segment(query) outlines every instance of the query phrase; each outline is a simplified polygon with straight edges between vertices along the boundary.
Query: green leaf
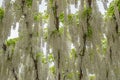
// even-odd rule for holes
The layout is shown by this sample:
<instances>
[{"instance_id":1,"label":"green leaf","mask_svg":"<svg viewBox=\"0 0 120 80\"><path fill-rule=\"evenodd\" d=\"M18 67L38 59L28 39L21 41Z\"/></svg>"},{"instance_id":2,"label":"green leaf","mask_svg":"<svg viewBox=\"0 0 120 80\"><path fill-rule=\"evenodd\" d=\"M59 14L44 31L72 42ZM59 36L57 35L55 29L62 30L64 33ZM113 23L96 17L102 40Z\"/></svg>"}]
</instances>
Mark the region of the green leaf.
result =
<instances>
[{"instance_id":1,"label":"green leaf","mask_svg":"<svg viewBox=\"0 0 120 80\"><path fill-rule=\"evenodd\" d=\"M50 0L50 4L52 5L53 4L53 0Z\"/></svg>"},{"instance_id":2,"label":"green leaf","mask_svg":"<svg viewBox=\"0 0 120 80\"><path fill-rule=\"evenodd\" d=\"M42 52L40 52L36 54L36 59L37 59L44 56Z\"/></svg>"},{"instance_id":3,"label":"green leaf","mask_svg":"<svg viewBox=\"0 0 120 80\"><path fill-rule=\"evenodd\" d=\"M4 9L0 7L0 20L1 22L4 16Z\"/></svg>"},{"instance_id":4,"label":"green leaf","mask_svg":"<svg viewBox=\"0 0 120 80\"><path fill-rule=\"evenodd\" d=\"M90 39L92 36L93 32L92 31L92 27L90 26L89 25L87 31L87 35Z\"/></svg>"},{"instance_id":5,"label":"green leaf","mask_svg":"<svg viewBox=\"0 0 120 80\"><path fill-rule=\"evenodd\" d=\"M48 37L48 32L46 32L48 31L44 32L43 36L45 41L47 41Z\"/></svg>"},{"instance_id":6,"label":"green leaf","mask_svg":"<svg viewBox=\"0 0 120 80\"><path fill-rule=\"evenodd\" d=\"M103 38L105 39L102 39L102 44L103 54L105 54L107 49L107 38Z\"/></svg>"},{"instance_id":7,"label":"green leaf","mask_svg":"<svg viewBox=\"0 0 120 80\"><path fill-rule=\"evenodd\" d=\"M77 58L77 53L75 49L74 48L71 50L70 57L73 58Z\"/></svg>"},{"instance_id":8,"label":"green leaf","mask_svg":"<svg viewBox=\"0 0 120 80\"><path fill-rule=\"evenodd\" d=\"M36 15L35 13L34 19L35 21L39 21L41 16L43 15L41 13L37 13Z\"/></svg>"},{"instance_id":9,"label":"green leaf","mask_svg":"<svg viewBox=\"0 0 120 80\"><path fill-rule=\"evenodd\" d=\"M75 73L71 72L67 74L67 78L69 79L73 79L71 78L75 75L73 74Z\"/></svg>"},{"instance_id":10,"label":"green leaf","mask_svg":"<svg viewBox=\"0 0 120 80\"><path fill-rule=\"evenodd\" d=\"M51 66L50 69L50 70L54 75L55 73L55 66Z\"/></svg>"},{"instance_id":11,"label":"green leaf","mask_svg":"<svg viewBox=\"0 0 120 80\"><path fill-rule=\"evenodd\" d=\"M106 18L112 18L114 14L114 2L111 2L110 7L107 9Z\"/></svg>"},{"instance_id":12,"label":"green leaf","mask_svg":"<svg viewBox=\"0 0 120 80\"><path fill-rule=\"evenodd\" d=\"M7 46L11 46L12 44L14 47L19 38L15 38L13 39L7 40L6 42Z\"/></svg>"},{"instance_id":13,"label":"green leaf","mask_svg":"<svg viewBox=\"0 0 120 80\"><path fill-rule=\"evenodd\" d=\"M53 62L54 60L53 54L51 52L48 56L48 60L49 62Z\"/></svg>"},{"instance_id":14,"label":"green leaf","mask_svg":"<svg viewBox=\"0 0 120 80\"><path fill-rule=\"evenodd\" d=\"M88 17L86 16L89 15L92 13L92 8L85 8L83 12L82 13L82 18Z\"/></svg>"},{"instance_id":15,"label":"green leaf","mask_svg":"<svg viewBox=\"0 0 120 80\"><path fill-rule=\"evenodd\" d=\"M61 13L59 17L60 22L62 22L63 24L64 20L64 13Z\"/></svg>"},{"instance_id":16,"label":"green leaf","mask_svg":"<svg viewBox=\"0 0 120 80\"><path fill-rule=\"evenodd\" d=\"M47 62L46 57L42 57L42 63L47 64Z\"/></svg>"},{"instance_id":17,"label":"green leaf","mask_svg":"<svg viewBox=\"0 0 120 80\"><path fill-rule=\"evenodd\" d=\"M120 0L116 0L115 3L115 5L116 3L119 11L120 13Z\"/></svg>"},{"instance_id":18,"label":"green leaf","mask_svg":"<svg viewBox=\"0 0 120 80\"><path fill-rule=\"evenodd\" d=\"M63 34L64 30L64 28L62 27L60 27L59 32L61 35Z\"/></svg>"},{"instance_id":19,"label":"green leaf","mask_svg":"<svg viewBox=\"0 0 120 80\"><path fill-rule=\"evenodd\" d=\"M112 19L115 11L114 8L116 4L120 13L120 0L114 0L116 1L112 1L110 4L109 8L108 8L105 16L105 20L108 19Z\"/></svg>"},{"instance_id":20,"label":"green leaf","mask_svg":"<svg viewBox=\"0 0 120 80\"><path fill-rule=\"evenodd\" d=\"M26 0L27 6L29 7L33 6L32 5L33 0Z\"/></svg>"},{"instance_id":21,"label":"green leaf","mask_svg":"<svg viewBox=\"0 0 120 80\"><path fill-rule=\"evenodd\" d=\"M68 20L71 21L73 20L73 14L68 14Z\"/></svg>"},{"instance_id":22,"label":"green leaf","mask_svg":"<svg viewBox=\"0 0 120 80\"><path fill-rule=\"evenodd\" d=\"M49 15L45 13L43 16L44 21L45 20L49 18Z\"/></svg>"},{"instance_id":23,"label":"green leaf","mask_svg":"<svg viewBox=\"0 0 120 80\"><path fill-rule=\"evenodd\" d=\"M89 78L89 80L95 80L95 75L90 75Z\"/></svg>"},{"instance_id":24,"label":"green leaf","mask_svg":"<svg viewBox=\"0 0 120 80\"><path fill-rule=\"evenodd\" d=\"M58 30L55 30L51 31L51 32L50 36L54 36L58 34L60 32Z\"/></svg>"}]
</instances>

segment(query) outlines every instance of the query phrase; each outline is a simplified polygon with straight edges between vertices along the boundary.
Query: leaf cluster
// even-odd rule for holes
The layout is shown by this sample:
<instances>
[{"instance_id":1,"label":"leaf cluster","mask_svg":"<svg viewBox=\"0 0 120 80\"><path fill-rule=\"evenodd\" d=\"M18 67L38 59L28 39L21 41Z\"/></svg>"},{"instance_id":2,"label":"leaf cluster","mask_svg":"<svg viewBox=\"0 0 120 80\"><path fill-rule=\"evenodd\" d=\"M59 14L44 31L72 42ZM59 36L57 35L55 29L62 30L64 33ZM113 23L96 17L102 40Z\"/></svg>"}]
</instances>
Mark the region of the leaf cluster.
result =
<instances>
[{"instance_id":1,"label":"leaf cluster","mask_svg":"<svg viewBox=\"0 0 120 80\"><path fill-rule=\"evenodd\" d=\"M26 0L26 3L28 7L31 7L32 5L33 0Z\"/></svg>"},{"instance_id":2,"label":"leaf cluster","mask_svg":"<svg viewBox=\"0 0 120 80\"><path fill-rule=\"evenodd\" d=\"M0 20L1 22L4 16L4 9L0 7Z\"/></svg>"},{"instance_id":3,"label":"leaf cluster","mask_svg":"<svg viewBox=\"0 0 120 80\"><path fill-rule=\"evenodd\" d=\"M50 37L51 36L55 37L57 35L61 36L63 34L64 30L64 28L62 27L60 27L58 32L58 30L55 30L51 31Z\"/></svg>"},{"instance_id":4,"label":"leaf cluster","mask_svg":"<svg viewBox=\"0 0 120 80\"><path fill-rule=\"evenodd\" d=\"M116 4L117 8L118 6L119 13L120 11L120 0L114 0L116 1L112 1L110 4L109 8L107 10L105 17L105 19L109 18L113 18L115 10L114 8Z\"/></svg>"},{"instance_id":5,"label":"leaf cluster","mask_svg":"<svg viewBox=\"0 0 120 80\"><path fill-rule=\"evenodd\" d=\"M55 74L55 66L52 66L49 68L52 73Z\"/></svg>"},{"instance_id":6,"label":"leaf cluster","mask_svg":"<svg viewBox=\"0 0 120 80\"><path fill-rule=\"evenodd\" d=\"M75 49L74 48L71 50L70 57L73 58L77 58L77 53Z\"/></svg>"},{"instance_id":7,"label":"leaf cluster","mask_svg":"<svg viewBox=\"0 0 120 80\"><path fill-rule=\"evenodd\" d=\"M15 45L19 38L16 38L8 40L6 42L7 47L8 46L12 46L10 45L14 46L15 46Z\"/></svg>"},{"instance_id":8,"label":"leaf cluster","mask_svg":"<svg viewBox=\"0 0 120 80\"><path fill-rule=\"evenodd\" d=\"M102 40L102 44L103 54L105 54L107 49L107 39L105 38L103 39Z\"/></svg>"},{"instance_id":9,"label":"leaf cluster","mask_svg":"<svg viewBox=\"0 0 120 80\"><path fill-rule=\"evenodd\" d=\"M93 33L92 28L91 26L88 26L87 33L86 35L90 38L91 38Z\"/></svg>"},{"instance_id":10,"label":"leaf cluster","mask_svg":"<svg viewBox=\"0 0 120 80\"><path fill-rule=\"evenodd\" d=\"M39 21L41 16L43 15L40 13L38 13L34 15L34 19L35 21Z\"/></svg>"},{"instance_id":11,"label":"leaf cluster","mask_svg":"<svg viewBox=\"0 0 120 80\"><path fill-rule=\"evenodd\" d=\"M84 11L82 13L82 18L85 18L86 16L91 14L92 12L92 8L89 8L85 7Z\"/></svg>"},{"instance_id":12,"label":"leaf cluster","mask_svg":"<svg viewBox=\"0 0 120 80\"><path fill-rule=\"evenodd\" d=\"M64 20L64 13L61 13L59 17L60 22L62 22L63 24Z\"/></svg>"},{"instance_id":13,"label":"leaf cluster","mask_svg":"<svg viewBox=\"0 0 120 80\"><path fill-rule=\"evenodd\" d=\"M47 57L43 54L45 53L40 52L36 54L36 59L39 60L39 57L44 65L45 64L49 63L54 62L54 58L52 53L51 52L48 56L48 60Z\"/></svg>"}]
</instances>

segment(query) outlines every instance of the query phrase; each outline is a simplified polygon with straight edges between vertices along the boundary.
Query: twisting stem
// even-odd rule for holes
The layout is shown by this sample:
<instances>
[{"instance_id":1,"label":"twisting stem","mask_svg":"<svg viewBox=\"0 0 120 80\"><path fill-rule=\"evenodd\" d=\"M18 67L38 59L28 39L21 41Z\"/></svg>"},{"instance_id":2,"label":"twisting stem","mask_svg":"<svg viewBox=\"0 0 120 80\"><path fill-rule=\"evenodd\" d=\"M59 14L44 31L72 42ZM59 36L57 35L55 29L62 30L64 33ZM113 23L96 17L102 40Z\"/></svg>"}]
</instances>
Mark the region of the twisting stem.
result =
<instances>
[{"instance_id":1,"label":"twisting stem","mask_svg":"<svg viewBox=\"0 0 120 80\"><path fill-rule=\"evenodd\" d=\"M34 60L33 51L32 49L34 48L30 47L30 54L34 63L35 70L36 72L36 80L39 80L38 70L37 61L35 58ZM24 13L25 0L22 0L22 7L21 5L22 12L26 20L27 17L27 14ZM29 40L33 39L32 38L32 33L28 33L30 34L27 36L29 36ZM29 23L30 22L26 21L26 27L29 28ZM29 44L31 47L31 42Z\"/></svg>"},{"instance_id":2,"label":"twisting stem","mask_svg":"<svg viewBox=\"0 0 120 80\"><path fill-rule=\"evenodd\" d=\"M18 80L17 75L15 72L15 69L13 67L12 71L15 78L15 80Z\"/></svg>"},{"instance_id":3,"label":"twisting stem","mask_svg":"<svg viewBox=\"0 0 120 80\"><path fill-rule=\"evenodd\" d=\"M60 51L58 51L58 70L60 67ZM58 74L58 80L61 80L61 75L59 71Z\"/></svg>"},{"instance_id":4,"label":"twisting stem","mask_svg":"<svg viewBox=\"0 0 120 80\"><path fill-rule=\"evenodd\" d=\"M57 14L57 11L58 7L55 1L55 7L54 5L53 10L55 21L54 21L56 29L59 30L59 18Z\"/></svg>"},{"instance_id":5,"label":"twisting stem","mask_svg":"<svg viewBox=\"0 0 120 80\"><path fill-rule=\"evenodd\" d=\"M32 59L33 60L36 73L36 80L39 80L38 69L37 62L36 58L35 60L32 52L32 48L31 46L31 51L30 52Z\"/></svg>"}]
</instances>

